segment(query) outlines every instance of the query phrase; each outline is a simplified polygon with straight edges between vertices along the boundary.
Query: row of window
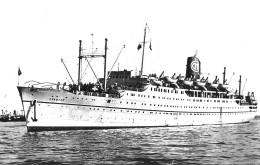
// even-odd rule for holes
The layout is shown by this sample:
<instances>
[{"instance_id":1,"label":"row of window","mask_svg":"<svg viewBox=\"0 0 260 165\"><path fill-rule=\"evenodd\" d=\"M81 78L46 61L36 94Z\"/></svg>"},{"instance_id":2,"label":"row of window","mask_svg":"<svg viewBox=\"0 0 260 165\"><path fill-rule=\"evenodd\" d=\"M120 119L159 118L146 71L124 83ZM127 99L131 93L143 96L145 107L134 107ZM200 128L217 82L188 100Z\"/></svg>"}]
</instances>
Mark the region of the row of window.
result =
<instances>
[{"instance_id":1,"label":"row of window","mask_svg":"<svg viewBox=\"0 0 260 165\"><path fill-rule=\"evenodd\" d=\"M204 102L219 102L220 104L220 102L224 103L228 103L229 101L227 100L222 100L222 101L218 99L214 99L214 100L211 99L187 99L187 101L199 102L203 102L203 101L204 100ZM185 101L185 99L179 98L163 97L158 96L157 98L160 99L174 100L178 100ZM137 97L142 97L146 98L144 97L150 98L150 95L138 94L137 93ZM135 97L135 95L136 94L132 93L129 95ZM156 96L152 96L152 98L156 99ZM235 101L233 101L229 100L231 101L230 102L233 102ZM127 94L128 96L128 93Z\"/></svg>"},{"instance_id":2,"label":"row of window","mask_svg":"<svg viewBox=\"0 0 260 165\"><path fill-rule=\"evenodd\" d=\"M185 99L179 98L162 97L161 97L159 95L157 98L160 99L174 100L178 100L185 101ZM212 101L216 102L220 102L219 103L221 102L220 100L204 99L204 102L214 102ZM192 99L194 100L190 99L187 99L187 101L199 102L203 102L203 100L201 99ZM140 97L145 97L147 96L142 94L138 94L137 96ZM227 103L230 101L226 100L222 100L222 104L223 103ZM131 96L135 96L135 94L131 93ZM150 95L148 95L147 94L148 98L150 98ZM93 101L95 101L95 99L90 99ZM157 96L153 96L153 98L156 98L156 97ZM84 100L84 98L81 98L82 99L80 100ZM65 97L66 99L69 97ZM75 99L74 97L71 99ZM76 98L79 100L80 98ZM231 101L229 102L233 102L235 101ZM57 98L59 97L57 96L56 96ZM52 97L54 97L53 95Z\"/></svg>"},{"instance_id":3,"label":"row of window","mask_svg":"<svg viewBox=\"0 0 260 165\"><path fill-rule=\"evenodd\" d=\"M170 89L172 90L168 89L156 88L151 88L151 91L162 92L169 93L173 93L178 94L178 91L176 90ZM184 95L184 91L180 91L182 95L183 93Z\"/></svg>"},{"instance_id":4,"label":"row of window","mask_svg":"<svg viewBox=\"0 0 260 165\"><path fill-rule=\"evenodd\" d=\"M205 109L203 108L210 109L221 109L219 108L226 109L243 109L246 107L210 107L206 106L208 107L196 106L185 106L171 105L163 104L165 105L159 104L151 104L141 103L141 105L145 106L147 105L157 107L162 107L179 108L201 108ZM202 102L202 99L187 99L187 101L200 102ZM222 100L223 103L228 103L228 101ZM137 105L136 104L136 102L131 102L131 104ZM107 100L107 103L111 103L111 100ZM214 102L220 102L220 100L214 100ZM178 99L178 98L175 100L179 100L184 101L184 99ZM207 102L212 102L212 100L207 100ZM127 101L126 104L130 104L130 102ZM95 99L90 99L93 101L95 101ZM83 100L83 98L80 99ZM114 102L116 101L114 100L113 100ZM119 102L122 103L122 101ZM166 98L169 99L171 98ZM204 102L206 101L205 99ZM58 97L57 95L56 97ZM77 99L79 99L78 97ZM173 97L172 99L174 99Z\"/></svg>"},{"instance_id":5,"label":"row of window","mask_svg":"<svg viewBox=\"0 0 260 165\"><path fill-rule=\"evenodd\" d=\"M198 97L213 98L223 98L225 96L224 93L213 93L197 91L186 91L186 94L190 97ZM169 93L173 93L178 94L180 92L180 94L184 94L185 91L181 90L180 91L176 90L170 89L154 88L152 86L151 91L160 92ZM226 97L230 99L233 97L229 96L231 97Z\"/></svg>"},{"instance_id":6,"label":"row of window","mask_svg":"<svg viewBox=\"0 0 260 165\"><path fill-rule=\"evenodd\" d=\"M110 109L94 108L89 108L89 110L95 110L99 111L99 110L103 111L118 112L122 112L135 113L152 114L156 114L173 115L220 115L219 111L218 113L217 113L211 112L213 113L204 112L206 113L189 113L185 112L183 113L165 112L161 112L155 111L157 112L151 111L134 110L122 110ZM224 112L220 114L225 115L236 115L248 113L249 112L237 112L229 113L231 112L227 113ZM184 108L188 108L190 106L184 106ZM63 107L70 107L68 106L60 106ZM83 108L78 106L77 108ZM219 107L213 107L214 109ZM231 109L227 107L226 107L226 109ZM40 104L39 105L40 107Z\"/></svg>"},{"instance_id":7,"label":"row of window","mask_svg":"<svg viewBox=\"0 0 260 165\"><path fill-rule=\"evenodd\" d=\"M202 106L204 107L200 106L186 106L170 105L154 104L150 104L142 103L140 104L145 106L147 105L159 107L164 107L179 108L201 108L205 109L203 108L210 109L221 109L219 108L226 109L243 109L246 107L208 107L208 106L206 107ZM136 102L132 102L130 103L136 105ZM129 104L129 102L126 102L126 104ZM122 101L119 102L122 103Z\"/></svg>"},{"instance_id":8,"label":"row of window","mask_svg":"<svg viewBox=\"0 0 260 165\"><path fill-rule=\"evenodd\" d=\"M117 75L115 76L110 76L111 79L119 79L117 78L121 79L125 79L129 78L129 76L125 76L121 75L123 76Z\"/></svg>"}]
</instances>

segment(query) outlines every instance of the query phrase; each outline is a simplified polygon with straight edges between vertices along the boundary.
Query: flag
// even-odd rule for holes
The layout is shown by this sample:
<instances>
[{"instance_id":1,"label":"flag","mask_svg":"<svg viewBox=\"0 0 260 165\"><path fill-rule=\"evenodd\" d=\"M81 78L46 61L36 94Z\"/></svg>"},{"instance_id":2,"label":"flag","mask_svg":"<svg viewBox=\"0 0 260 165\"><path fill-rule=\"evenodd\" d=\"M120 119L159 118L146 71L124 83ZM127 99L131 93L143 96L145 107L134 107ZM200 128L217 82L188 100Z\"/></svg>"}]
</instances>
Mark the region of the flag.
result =
<instances>
[{"instance_id":1,"label":"flag","mask_svg":"<svg viewBox=\"0 0 260 165\"><path fill-rule=\"evenodd\" d=\"M18 75L19 77L22 73L20 69L20 66L18 69Z\"/></svg>"},{"instance_id":2,"label":"flag","mask_svg":"<svg viewBox=\"0 0 260 165\"><path fill-rule=\"evenodd\" d=\"M150 39L150 45L149 46L150 50L152 50L151 41Z\"/></svg>"},{"instance_id":3,"label":"flag","mask_svg":"<svg viewBox=\"0 0 260 165\"><path fill-rule=\"evenodd\" d=\"M137 48L139 52L139 50L143 47L142 46L140 43Z\"/></svg>"}]
</instances>

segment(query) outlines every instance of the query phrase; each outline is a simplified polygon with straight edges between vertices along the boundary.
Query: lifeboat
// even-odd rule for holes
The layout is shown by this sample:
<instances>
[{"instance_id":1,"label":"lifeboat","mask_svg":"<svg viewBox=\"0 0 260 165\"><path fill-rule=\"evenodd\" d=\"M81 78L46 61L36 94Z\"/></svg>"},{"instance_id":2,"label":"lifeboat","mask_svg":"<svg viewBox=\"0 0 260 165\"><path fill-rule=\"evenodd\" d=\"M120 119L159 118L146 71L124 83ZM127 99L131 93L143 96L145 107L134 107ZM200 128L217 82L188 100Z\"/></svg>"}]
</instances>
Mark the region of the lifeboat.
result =
<instances>
[{"instance_id":1,"label":"lifeboat","mask_svg":"<svg viewBox=\"0 0 260 165\"><path fill-rule=\"evenodd\" d=\"M150 84L149 80L143 80L139 83L142 85L149 85Z\"/></svg>"},{"instance_id":2,"label":"lifeboat","mask_svg":"<svg viewBox=\"0 0 260 165\"><path fill-rule=\"evenodd\" d=\"M219 84L218 88L224 90L228 90L229 86L230 88L229 84Z\"/></svg>"},{"instance_id":3,"label":"lifeboat","mask_svg":"<svg viewBox=\"0 0 260 165\"><path fill-rule=\"evenodd\" d=\"M180 76L179 75L178 80L182 80L181 81L185 79L185 77L184 76Z\"/></svg>"},{"instance_id":4,"label":"lifeboat","mask_svg":"<svg viewBox=\"0 0 260 165\"><path fill-rule=\"evenodd\" d=\"M206 84L206 82L196 81L194 81L194 85L200 87L204 87Z\"/></svg>"},{"instance_id":5,"label":"lifeboat","mask_svg":"<svg viewBox=\"0 0 260 165\"><path fill-rule=\"evenodd\" d=\"M216 88L220 85L216 83L212 83L209 85L213 88Z\"/></svg>"},{"instance_id":6,"label":"lifeboat","mask_svg":"<svg viewBox=\"0 0 260 165\"><path fill-rule=\"evenodd\" d=\"M192 86L193 85L193 81L187 80L183 80L183 84L187 86Z\"/></svg>"},{"instance_id":7,"label":"lifeboat","mask_svg":"<svg viewBox=\"0 0 260 165\"><path fill-rule=\"evenodd\" d=\"M166 83L173 84L173 83L177 83L178 79L174 79L169 77L170 76L166 76L161 79Z\"/></svg>"},{"instance_id":8,"label":"lifeboat","mask_svg":"<svg viewBox=\"0 0 260 165\"><path fill-rule=\"evenodd\" d=\"M216 88L220 85L217 83L207 83L206 85L211 88L218 89Z\"/></svg>"},{"instance_id":9,"label":"lifeboat","mask_svg":"<svg viewBox=\"0 0 260 165\"><path fill-rule=\"evenodd\" d=\"M183 85L187 87L189 87L193 86L193 81L189 80L191 79L186 79L182 76L179 76L178 79L178 85L183 86Z\"/></svg>"},{"instance_id":10,"label":"lifeboat","mask_svg":"<svg viewBox=\"0 0 260 165\"><path fill-rule=\"evenodd\" d=\"M158 86L162 86L162 81L159 80L151 79L151 84L154 85Z\"/></svg>"},{"instance_id":11,"label":"lifeboat","mask_svg":"<svg viewBox=\"0 0 260 165\"><path fill-rule=\"evenodd\" d=\"M205 88L206 82L202 81L204 82L200 81L194 81L194 86L200 87L201 88L205 90L208 90Z\"/></svg>"}]
</instances>

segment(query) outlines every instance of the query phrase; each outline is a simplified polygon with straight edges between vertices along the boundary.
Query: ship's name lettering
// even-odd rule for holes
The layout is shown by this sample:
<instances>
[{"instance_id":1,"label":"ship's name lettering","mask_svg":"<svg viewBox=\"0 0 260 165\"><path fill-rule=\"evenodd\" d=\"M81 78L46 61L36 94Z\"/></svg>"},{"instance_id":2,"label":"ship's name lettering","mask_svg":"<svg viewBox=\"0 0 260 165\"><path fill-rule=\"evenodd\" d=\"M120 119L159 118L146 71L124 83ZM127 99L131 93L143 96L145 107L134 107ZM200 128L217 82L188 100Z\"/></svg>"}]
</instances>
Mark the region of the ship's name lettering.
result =
<instances>
[{"instance_id":1,"label":"ship's name lettering","mask_svg":"<svg viewBox=\"0 0 260 165\"><path fill-rule=\"evenodd\" d=\"M51 98L48 100L53 101L64 101L66 99L56 98Z\"/></svg>"}]
</instances>

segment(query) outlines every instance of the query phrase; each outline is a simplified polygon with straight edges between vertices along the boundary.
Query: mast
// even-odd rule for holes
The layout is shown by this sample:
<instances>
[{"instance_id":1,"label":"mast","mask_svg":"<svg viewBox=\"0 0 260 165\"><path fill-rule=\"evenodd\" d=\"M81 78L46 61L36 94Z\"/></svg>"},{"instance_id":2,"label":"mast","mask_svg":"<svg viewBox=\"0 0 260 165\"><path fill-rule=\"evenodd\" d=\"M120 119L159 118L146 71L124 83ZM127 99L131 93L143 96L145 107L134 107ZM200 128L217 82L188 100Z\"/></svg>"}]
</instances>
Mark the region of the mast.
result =
<instances>
[{"instance_id":1,"label":"mast","mask_svg":"<svg viewBox=\"0 0 260 165\"><path fill-rule=\"evenodd\" d=\"M80 77L81 73L79 72L81 72L80 68L81 70L81 63L82 57L81 56L82 46L82 42L83 41L79 40L79 55L78 59L79 57L78 71L78 90L80 90Z\"/></svg>"},{"instance_id":2,"label":"mast","mask_svg":"<svg viewBox=\"0 0 260 165\"><path fill-rule=\"evenodd\" d=\"M241 100L241 76L240 74L239 83L239 97Z\"/></svg>"},{"instance_id":3,"label":"mast","mask_svg":"<svg viewBox=\"0 0 260 165\"><path fill-rule=\"evenodd\" d=\"M143 48L142 58L141 69L140 76L142 76L143 72L143 66L144 56L145 46L146 32L147 27L147 23L146 22L146 26L144 30L144 35Z\"/></svg>"},{"instance_id":4,"label":"mast","mask_svg":"<svg viewBox=\"0 0 260 165\"><path fill-rule=\"evenodd\" d=\"M226 77L225 79L226 73L226 67L224 67L223 78L223 86L225 84L226 80L225 81Z\"/></svg>"},{"instance_id":5,"label":"mast","mask_svg":"<svg viewBox=\"0 0 260 165\"><path fill-rule=\"evenodd\" d=\"M104 91L106 91L106 81L107 77L106 72L106 64L107 48L107 37L105 40L105 52L104 56L103 54L96 54L84 55L84 52L82 55L81 41L80 39L79 55L79 64L78 79L78 86L80 83L80 70L82 59L83 58L85 58L87 60L88 64L92 70L99 84L100 84L100 83L91 65L90 64L89 60L86 58L96 58L103 57L104 59ZM79 86L78 89L80 89Z\"/></svg>"},{"instance_id":6,"label":"mast","mask_svg":"<svg viewBox=\"0 0 260 165\"><path fill-rule=\"evenodd\" d=\"M106 92L106 86L107 76L106 71L107 73L106 68L106 64L107 50L107 38L105 38L105 49L104 62L104 92Z\"/></svg>"}]
</instances>

